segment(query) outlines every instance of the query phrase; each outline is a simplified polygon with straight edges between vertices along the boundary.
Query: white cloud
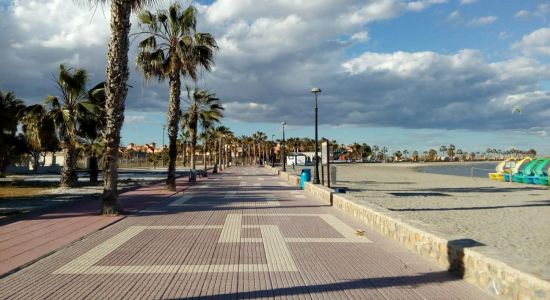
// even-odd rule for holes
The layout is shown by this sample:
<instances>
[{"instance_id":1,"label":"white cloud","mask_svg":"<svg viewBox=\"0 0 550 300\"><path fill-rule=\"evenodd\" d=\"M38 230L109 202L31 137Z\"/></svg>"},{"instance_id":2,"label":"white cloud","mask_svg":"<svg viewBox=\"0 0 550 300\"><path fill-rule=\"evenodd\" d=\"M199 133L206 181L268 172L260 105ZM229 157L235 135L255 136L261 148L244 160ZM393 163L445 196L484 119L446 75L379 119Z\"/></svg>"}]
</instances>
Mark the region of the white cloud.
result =
<instances>
[{"instance_id":1,"label":"white cloud","mask_svg":"<svg viewBox=\"0 0 550 300\"><path fill-rule=\"evenodd\" d=\"M527 55L545 55L550 56L550 26L545 28L541 28L530 33L522 37L522 39L512 45L512 48L520 50Z\"/></svg>"},{"instance_id":2,"label":"white cloud","mask_svg":"<svg viewBox=\"0 0 550 300\"><path fill-rule=\"evenodd\" d=\"M468 21L468 25L473 26L483 26L491 24L495 22L498 18L499 17L493 16L485 16L483 17L475 18Z\"/></svg>"},{"instance_id":3,"label":"white cloud","mask_svg":"<svg viewBox=\"0 0 550 300\"><path fill-rule=\"evenodd\" d=\"M518 11L515 15L515 18L527 18L531 15L530 14L527 10L522 10Z\"/></svg>"},{"instance_id":4,"label":"white cloud","mask_svg":"<svg viewBox=\"0 0 550 300\"><path fill-rule=\"evenodd\" d=\"M509 38L510 38L510 34L509 33L505 31L501 31L498 36L499 39L501 40L505 40Z\"/></svg>"},{"instance_id":5,"label":"white cloud","mask_svg":"<svg viewBox=\"0 0 550 300\"><path fill-rule=\"evenodd\" d=\"M446 17L446 21L449 22L454 22L460 20L461 16L460 17L460 12L457 10L455 10Z\"/></svg>"},{"instance_id":6,"label":"white cloud","mask_svg":"<svg viewBox=\"0 0 550 300\"><path fill-rule=\"evenodd\" d=\"M44 1L31 1L15 0L11 7L15 24L23 34L32 34L33 38L15 43L16 47L21 45L38 46L53 48L73 49L81 47L87 47L103 45L106 38L108 38L109 32L107 21L108 17L108 10L105 12L106 16L103 15L104 11L99 9L94 17L94 9L83 9L77 6L71 1L58 0Z\"/></svg>"},{"instance_id":7,"label":"white cloud","mask_svg":"<svg viewBox=\"0 0 550 300\"><path fill-rule=\"evenodd\" d=\"M310 117L312 101L310 87L319 86L324 90L318 104L331 113L319 115L323 124L359 126L367 125L415 128L481 128L485 129L508 128L513 125L501 121L500 114L509 113L510 102L536 96L542 90L537 82L550 79L548 67L530 58L521 57L499 62L488 62L479 51L463 50L448 55L431 51L417 52L357 52L364 47L349 48L356 43L370 42L369 24L422 10L445 1L353 0L330 1L260 0L219 0L210 5L199 5L200 16L199 29L214 34L221 48L217 56L215 72L205 74L200 86L216 93L226 107L225 115L233 120L261 122L280 122L281 117L294 126L312 123ZM91 9L55 0L19 1L14 2L14 7L26 8L17 15L11 10L0 21L3 38L10 43L0 44L0 89L14 89L24 100L35 99L39 100L56 89L50 78L60 62L71 62L92 72L92 83L100 82L104 75L108 20L100 7L94 17ZM140 123L146 112L166 112L168 84L152 82L144 85L138 72L131 66L130 86L126 110L141 112L127 118L128 123ZM550 127L550 120L535 112L521 124L522 128ZM548 111L547 100L541 96L535 101L525 102L523 107L539 112ZM64 3L38 21L38 10ZM132 43L129 57L132 66L136 49Z\"/></svg>"},{"instance_id":8,"label":"white cloud","mask_svg":"<svg viewBox=\"0 0 550 300\"><path fill-rule=\"evenodd\" d=\"M486 62L480 53L474 50L464 50L450 55L446 55L428 51L424 52L365 53L342 64L342 69L350 76L346 80L357 84L361 83L369 85L362 89L365 93L365 105L369 109L356 109L356 115L362 115L355 119L352 114L347 114L347 123L359 123L368 121L379 125L394 126L405 123L408 127L421 128L507 128L507 124L498 120L499 114L508 114L512 107L518 105L533 112L529 118L547 126L550 124L538 114L548 107L548 93L537 89L537 83L540 78L550 78L550 68L531 59L521 58L492 63ZM399 116L398 121L394 118L387 119L392 113ZM528 127L534 124L526 120L524 126ZM361 101L358 96L355 101Z\"/></svg>"},{"instance_id":9,"label":"white cloud","mask_svg":"<svg viewBox=\"0 0 550 300\"><path fill-rule=\"evenodd\" d=\"M546 3L542 4L539 4L537 7L536 13L542 16L550 14L550 4Z\"/></svg>"},{"instance_id":10,"label":"white cloud","mask_svg":"<svg viewBox=\"0 0 550 300\"><path fill-rule=\"evenodd\" d=\"M476 0L460 0L460 4L463 5L467 5L472 4L478 1Z\"/></svg>"},{"instance_id":11,"label":"white cloud","mask_svg":"<svg viewBox=\"0 0 550 300\"><path fill-rule=\"evenodd\" d=\"M364 31L363 32L359 32L352 35L350 39L353 41L362 42L367 42L369 41L369 37L368 32Z\"/></svg>"},{"instance_id":12,"label":"white cloud","mask_svg":"<svg viewBox=\"0 0 550 300\"><path fill-rule=\"evenodd\" d=\"M407 5L408 9L414 11L421 11L426 9L432 5L435 4L442 4L447 2L447 0L422 0L420 1L416 1L408 2Z\"/></svg>"}]
</instances>

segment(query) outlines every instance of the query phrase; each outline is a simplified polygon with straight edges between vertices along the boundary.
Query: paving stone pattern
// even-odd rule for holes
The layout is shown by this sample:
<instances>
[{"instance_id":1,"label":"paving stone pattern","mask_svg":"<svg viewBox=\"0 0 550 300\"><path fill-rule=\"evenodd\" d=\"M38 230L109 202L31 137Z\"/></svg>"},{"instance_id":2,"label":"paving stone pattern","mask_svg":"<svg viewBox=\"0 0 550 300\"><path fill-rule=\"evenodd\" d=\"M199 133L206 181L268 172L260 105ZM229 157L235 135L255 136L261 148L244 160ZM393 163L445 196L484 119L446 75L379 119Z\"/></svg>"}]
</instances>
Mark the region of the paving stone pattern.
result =
<instances>
[{"instance_id":1,"label":"paving stone pattern","mask_svg":"<svg viewBox=\"0 0 550 300\"><path fill-rule=\"evenodd\" d=\"M0 299L64 299L68 298L119 299L396 299L491 299L488 295L370 230L341 212L309 197L301 191L284 183L276 176L261 168L230 168L198 183L181 193L168 197L137 213L91 235L23 269L0 280ZM365 230L364 237L355 234L357 228Z\"/></svg>"}]
</instances>

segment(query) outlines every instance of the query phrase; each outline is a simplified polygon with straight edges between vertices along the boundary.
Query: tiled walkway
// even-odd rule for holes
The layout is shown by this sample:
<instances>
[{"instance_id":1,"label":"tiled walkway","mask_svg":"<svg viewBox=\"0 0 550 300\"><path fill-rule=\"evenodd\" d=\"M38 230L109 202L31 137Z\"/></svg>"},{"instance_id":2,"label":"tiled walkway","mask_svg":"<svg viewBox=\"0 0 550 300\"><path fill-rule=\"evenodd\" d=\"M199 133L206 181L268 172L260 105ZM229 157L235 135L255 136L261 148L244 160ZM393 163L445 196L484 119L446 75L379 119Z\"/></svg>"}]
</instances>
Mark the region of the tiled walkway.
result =
<instances>
[{"instance_id":1,"label":"tiled walkway","mask_svg":"<svg viewBox=\"0 0 550 300\"><path fill-rule=\"evenodd\" d=\"M69 203L63 207L59 207L53 212L48 212L41 214L30 214L28 218L13 222L6 225L0 226L0 276L18 269L35 260L67 245L104 227L121 220L124 216L108 217L99 215L100 207L100 200L80 201ZM175 193L164 190L163 182L134 191L126 192L120 196L121 205L129 213L134 213ZM179 178L177 182L177 190L181 192L188 187L187 178Z\"/></svg>"},{"instance_id":2,"label":"tiled walkway","mask_svg":"<svg viewBox=\"0 0 550 300\"><path fill-rule=\"evenodd\" d=\"M481 299L489 297L475 288L374 233L344 214L309 197L260 168L233 168L202 181L181 193L164 199L133 216L128 217L21 270L0 280L0 298L41 299L85 298L170 299L251 299L255 298L280 299L294 298L299 299ZM357 228L366 229L364 237L355 234Z\"/></svg>"}]
</instances>

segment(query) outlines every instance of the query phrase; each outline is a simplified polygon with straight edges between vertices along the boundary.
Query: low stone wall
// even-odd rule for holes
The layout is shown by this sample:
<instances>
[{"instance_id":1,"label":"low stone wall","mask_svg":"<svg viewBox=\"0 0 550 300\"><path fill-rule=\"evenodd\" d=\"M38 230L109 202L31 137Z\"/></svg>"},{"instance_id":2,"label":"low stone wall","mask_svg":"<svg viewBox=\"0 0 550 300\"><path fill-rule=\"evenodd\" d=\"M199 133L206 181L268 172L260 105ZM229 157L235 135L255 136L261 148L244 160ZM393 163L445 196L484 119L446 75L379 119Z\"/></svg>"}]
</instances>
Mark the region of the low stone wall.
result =
<instances>
[{"instance_id":1,"label":"low stone wall","mask_svg":"<svg viewBox=\"0 0 550 300\"><path fill-rule=\"evenodd\" d=\"M288 175L287 181L292 184L295 185L300 185L300 180L301 180L300 176L294 175Z\"/></svg>"},{"instance_id":2,"label":"low stone wall","mask_svg":"<svg viewBox=\"0 0 550 300\"><path fill-rule=\"evenodd\" d=\"M305 183L305 191L324 202L328 203L360 220L385 236L402 244L416 253L436 263L461 277L468 282L479 287L499 299L550 299L550 282L538 278L533 275L525 273L475 250L480 244L472 240L459 237L446 237L442 234L434 234L405 222L395 213L379 207L366 204L359 204L348 199L343 194L337 194L332 190L322 186ZM294 184L300 184L295 182L293 174L290 180L287 172L277 171L277 175Z\"/></svg>"},{"instance_id":3,"label":"low stone wall","mask_svg":"<svg viewBox=\"0 0 550 300\"><path fill-rule=\"evenodd\" d=\"M306 182L304 186L304 190L316 198L328 204L332 204L333 190L329 188L320 185L316 185L309 182Z\"/></svg>"}]
</instances>

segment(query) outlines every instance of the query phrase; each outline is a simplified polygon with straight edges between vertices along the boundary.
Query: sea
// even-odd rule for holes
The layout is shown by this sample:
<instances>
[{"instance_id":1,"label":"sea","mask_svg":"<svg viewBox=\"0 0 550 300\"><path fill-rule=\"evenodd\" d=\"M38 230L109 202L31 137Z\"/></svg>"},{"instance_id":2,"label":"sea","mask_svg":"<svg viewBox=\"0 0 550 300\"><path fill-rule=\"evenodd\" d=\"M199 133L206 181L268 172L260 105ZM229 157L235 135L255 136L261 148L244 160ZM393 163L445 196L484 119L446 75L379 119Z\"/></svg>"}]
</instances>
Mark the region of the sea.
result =
<instances>
[{"instance_id":1,"label":"sea","mask_svg":"<svg viewBox=\"0 0 550 300\"><path fill-rule=\"evenodd\" d=\"M450 165L451 164L443 164L439 166L435 165L420 167L417 168L418 171L424 173L428 173L450 175L471 177L488 178L488 173L492 173L495 172L495 169L499 162L482 162L478 163L465 163L467 164L458 163Z\"/></svg>"}]
</instances>

